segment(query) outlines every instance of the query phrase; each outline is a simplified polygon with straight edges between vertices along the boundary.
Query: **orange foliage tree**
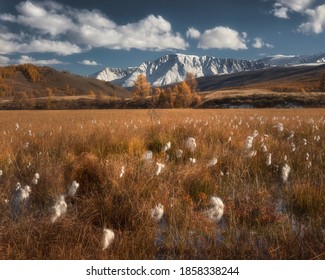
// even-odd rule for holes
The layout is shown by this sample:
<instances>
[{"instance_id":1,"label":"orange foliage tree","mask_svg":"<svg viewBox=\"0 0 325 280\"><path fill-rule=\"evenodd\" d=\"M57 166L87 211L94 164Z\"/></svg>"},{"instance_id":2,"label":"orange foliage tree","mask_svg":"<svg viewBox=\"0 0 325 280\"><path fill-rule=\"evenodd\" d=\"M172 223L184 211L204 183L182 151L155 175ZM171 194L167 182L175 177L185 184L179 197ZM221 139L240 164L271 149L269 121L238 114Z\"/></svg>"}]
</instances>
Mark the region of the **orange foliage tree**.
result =
<instances>
[{"instance_id":1,"label":"orange foliage tree","mask_svg":"<svg viewBox=\"0 0 325 280\"><path fill-rule=\"evenodd\" d=\"M140 73L134 83L134 87L133 92L135 97L145 98L146 97L151 93L151 88L150 84L147 80L145 75L141 74Z\"/></svg>"}]
</instances>

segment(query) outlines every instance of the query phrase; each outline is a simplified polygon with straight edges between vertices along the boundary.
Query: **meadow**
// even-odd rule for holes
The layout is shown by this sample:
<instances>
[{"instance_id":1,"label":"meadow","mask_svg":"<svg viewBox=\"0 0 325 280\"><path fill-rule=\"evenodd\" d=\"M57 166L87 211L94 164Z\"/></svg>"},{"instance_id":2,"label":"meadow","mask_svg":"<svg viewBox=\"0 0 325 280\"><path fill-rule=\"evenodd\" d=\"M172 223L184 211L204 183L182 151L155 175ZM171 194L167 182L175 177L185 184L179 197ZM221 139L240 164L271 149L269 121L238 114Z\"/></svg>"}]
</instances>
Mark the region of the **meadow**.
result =
<instances>
[{"instance_id":1,"label":"meadow","mask_svg":"<svg viewBox=\"0 0 325 280\"><path fill-rule=\"evenodd\" d=\"M325 109L247 109L205 110L185 109L181 110L89 110L67 111L0 111L0 259L146 259L325 259ZM110 229L115 236L103 245L103 229ZM223 203L217 210L214 204L219 198Z\"/></svg>"}]
</instances>

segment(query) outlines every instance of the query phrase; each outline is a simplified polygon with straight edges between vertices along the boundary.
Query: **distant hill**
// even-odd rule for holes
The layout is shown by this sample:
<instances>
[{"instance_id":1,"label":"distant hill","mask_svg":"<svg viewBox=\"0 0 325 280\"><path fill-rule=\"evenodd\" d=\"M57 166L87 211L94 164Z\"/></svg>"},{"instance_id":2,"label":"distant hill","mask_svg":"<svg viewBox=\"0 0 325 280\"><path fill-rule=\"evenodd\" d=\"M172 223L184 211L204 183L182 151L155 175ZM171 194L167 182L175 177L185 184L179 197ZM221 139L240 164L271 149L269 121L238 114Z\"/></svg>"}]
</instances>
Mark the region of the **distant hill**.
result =
<instances>
[{"instance_id":1,"label":"distant hill","mask_svg":"<svg viewBox=\"0 0 325 280\"><path fill-rule=\"evenodd\" d=\"M226 75L206 77L198 79L198 86L201 90L204 97L201 107L204 108L263 108L286 107L325 107L325 91L320 89L320 85L325 73L325 64L315 66L311 66L301 65L297 66L275 67L247 72L237 73Z\"/></svg>"},{"instance_id":2,"label":"distant hill","mask_svg":"<svg viewBox=\"0 0 325 280\"><path fill-rule=\"evenodd\" d=\"M111 83L98 80L93 78L78 76L65 71L58 71L49 67L42 67L29 64L22 65L1 67L0 68L0 97L3 98L9 97L15 94L23 92L30 96L37 98L52 96L52 97L75 96L88 96L95 95L110 96L120 98L126 98L131 96L131 93L127 90Z\"/></svg>"},{"instance_id":3,"label":"distant hill","mask_svg":"<svg viewBox=\"0 0 325 280\"><path fill-rule=\"evenodd\" d=\"M299 90L312 91L318 91L321 76L325 71L325 64L319 64L315 66L306 65L302 64L297 66L286 66L272 67L246 72L235 73L226 75L216 75L207 77L197 78L198 86L201 91L208 91L239 88L243 89L256 88L262 88L278 92L301 91Z\"/></svg>"}]
</instances>

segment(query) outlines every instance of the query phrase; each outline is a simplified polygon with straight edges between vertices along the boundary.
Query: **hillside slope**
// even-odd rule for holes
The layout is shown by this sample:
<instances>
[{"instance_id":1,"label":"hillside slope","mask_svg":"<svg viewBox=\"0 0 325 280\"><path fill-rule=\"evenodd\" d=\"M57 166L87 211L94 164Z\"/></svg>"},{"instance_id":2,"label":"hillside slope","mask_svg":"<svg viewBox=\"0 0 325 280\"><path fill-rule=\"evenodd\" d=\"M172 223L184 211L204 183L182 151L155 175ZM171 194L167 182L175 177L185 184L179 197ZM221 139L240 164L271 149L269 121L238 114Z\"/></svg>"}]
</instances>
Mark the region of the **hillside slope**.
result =
<instances>
[{"instance_id":1,"label":"hillside slope","mask_svg":"<svg viewBox=\"0 0 325 280\"><path fill-rule=\"evenodd\" d=\"M245 88L263 88L278 91L286 91L280 89L288 88L290 91L290 86L294 90L301 87L307 90L312 91L316 90L319 85L320 76L325 72L325 64L321 64L317 66L306 66L302 65L298 66L282 67L274 67L263 69L247 72L243 72L226 75L219 75L204 77L197 79L199 89L202 91L218 90L227 88L229 89L238 87Z\"/></svg>"},{"instance_id":2,"label":"hillside slope","mask_svg":"<svg viewBox=\"0 0 325 280\"><path fill-rule=\"evenodd\" d=\"M24 92L28 95L32 95L36 98L41 97L47 97L49 94L53 96L79 96L96 95L111 96L123 98L130 97L131 93L125 89L113 84L92 78L74 75L67 72L61 72L49 67L41 67L28 64L24 65L0 67L0 97L4 98L12 96L17 93Z\"/></svg>"}]
</instances>

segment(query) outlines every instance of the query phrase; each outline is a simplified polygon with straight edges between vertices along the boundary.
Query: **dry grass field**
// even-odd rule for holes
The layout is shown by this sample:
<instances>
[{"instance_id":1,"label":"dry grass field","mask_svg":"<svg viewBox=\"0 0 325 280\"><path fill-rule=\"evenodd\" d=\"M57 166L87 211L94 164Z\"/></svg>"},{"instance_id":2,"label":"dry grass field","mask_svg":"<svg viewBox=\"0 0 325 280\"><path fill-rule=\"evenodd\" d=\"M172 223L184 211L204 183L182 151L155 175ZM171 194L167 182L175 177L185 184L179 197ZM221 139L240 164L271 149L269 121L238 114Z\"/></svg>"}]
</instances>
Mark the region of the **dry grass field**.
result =
<instances>
[{"instance_id":1,"label":"dry grass field","mask_svg":"<svg viewBox=\"0 0 325 280\"><path fill-rule=\"evenodd\" d=\"M325 109L211 110L189 110L174 110L0 111L0 259L325 259ZM103 228L114 231L114 239L103 242Z\"/></svg>"}]
</instances>

